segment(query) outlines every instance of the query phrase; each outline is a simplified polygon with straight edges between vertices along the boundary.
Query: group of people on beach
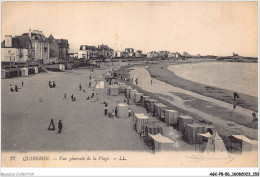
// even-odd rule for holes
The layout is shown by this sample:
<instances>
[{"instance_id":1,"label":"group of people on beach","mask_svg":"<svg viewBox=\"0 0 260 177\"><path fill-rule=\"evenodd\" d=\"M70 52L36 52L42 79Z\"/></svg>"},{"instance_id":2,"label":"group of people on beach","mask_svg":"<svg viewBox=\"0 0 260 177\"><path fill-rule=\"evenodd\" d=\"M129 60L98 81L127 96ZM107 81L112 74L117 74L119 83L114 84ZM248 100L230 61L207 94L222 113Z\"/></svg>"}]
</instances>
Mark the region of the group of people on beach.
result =
<instances>
[{"instance_id":1,"label":"group of people on beach","mask_svg":"<svg viewBox=\"0 0 260 177\"><path fill-rule=\"evenodd\" d=\"M55 81L51 82L50 80L48 84L50 88L55 88L56 86L56 85Z\"/></svg>"},{"instance_id":2,"label":"group of people on beach","mask_svg":"<svg viewBox=\"0 0 260 177\"><path fill-rule=\"evenodd\" d=\"M112 109L111 112L108 113L108 103L106 102L104 102L105 106L104 107L104 115L110 117L110 118L117 117L118 117L118 108L116 105L115 109ZM133 114L131 114L131 110L132 109L128 108L128 115L129 117Z\"/></svg>"},{"instance_id":3,"label":"group of people on beach","mask_svg":"<svg viewBox=\"0 0 260 177\"><path fill-rule=\"evenodd\" d=\"M17 87L19 86L15 85L14 89L13 86L14 85L10 85L10 91L12 92L16 91L14 92L18 92L18 89L22 89ZM24 84L23 80L21 84L22 86L22 88Z\"/></svg>"}]
</instances>

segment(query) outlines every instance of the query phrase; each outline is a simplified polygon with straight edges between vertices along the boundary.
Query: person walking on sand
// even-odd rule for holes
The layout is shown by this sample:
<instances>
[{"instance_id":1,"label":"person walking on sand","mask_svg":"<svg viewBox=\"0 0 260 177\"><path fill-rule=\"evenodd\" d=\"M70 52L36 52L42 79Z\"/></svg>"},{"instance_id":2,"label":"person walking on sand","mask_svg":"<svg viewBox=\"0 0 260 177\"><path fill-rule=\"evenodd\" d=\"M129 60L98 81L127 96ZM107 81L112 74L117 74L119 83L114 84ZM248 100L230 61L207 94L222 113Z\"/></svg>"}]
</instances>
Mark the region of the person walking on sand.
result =
<instances>
[{"instance_id":1,"label":"person walking on sand","mask_svg":"<svg viewBox=\"0 0 260 177\"><path fill-rule=\"evenodd\" d=\"M93 98L95 94L93 89L92 93L91 98Z\"/></svg>"},{"instance_id":2,"label":"person walking on sand","mask_svg":"<svg viewBox=\"0 0 260 177\"><path fill-rule=\"evenodd\" d=\"M63 100L66 100L66 93L64 93L64 97Z\"/></svg>"},{"instance_id":3,"label":"person walking on sand","mask_svg":"<svg viewBox=\"0 0 260 177\"><path fill-rule=\"evenodd\" d=\"M115 116L118 117L118 109L116 105L115 110Z\"/></svg>"},{"instance_id":4,"label":"person walking on sand","mask_svg":"<svg viewBox=\"0 0 260 177\"><path fill-rule=\"evenodd\" d=\"M71 99L73 102L74 98L73 93L71 96Z\"/></svg>"},{"instance_id":5,"label":"person walking on sand","mask_svg":"<svg viewBox=\"0 0 260 177\"><path fill-rule=\"evenodd\" d=\"M59 131L58 132L60 135L63 127L62 120L59 120L58 127Z\"/></svg>"},{"instance_id":6,"label":"person walking on sand","mask_svg":"<svg viewBox=\"0 0 260 177\"><path fill-rule=\"evenodd\" d=\"M15 91L18 92L18 87L19 86L15 85Z\"/></svg>"},{"instance_id":7,"label":"person walking on sand","mask_svg":"<svg viewBox=\"0 0 260 177\"><path fill-rule=\"evenodd\" d=\"M108 107L107 104L105 104L104 111L105 116L107 116Z\"/></svg>"},{"instance_id":8,"label":"person walking on sand","mask_svg":"<svg viewBox=\"0 0 260 177\"><path fill-rule=\"evenodd\" d=\"M236 100L236 98L240 98L237 92L234 92L233 96L234 94L234 100Z\"/></svg>"},{"instance_id":9,"label":"person walking on sand","mask_svg":"<svg viewBox=\"0 0 260 177\"><path fill-rule=\"evenodd\" d=\"M91 82L89 82L89 89L91 86Z\"/></svg>"},{"instance_id":10,"label":"person walking on sand","mask_svg":"<svg viewBox=\"0 0 260 177\"><path fill-rule=\"evenodd\" d=\"M138 85L138 78L135 79L136 85Z\"/></svg>"},{"instance_id":11,"label":"person walking on sand","mask_svg":"<svg viewBox=\"0 0 260 177\"><path fill-rule=\"evenodd\" d=\"M10 91L13 92L14 90L12 85L10 85Z\"/></svg>"},{"instance_id":12,"label":"person walking on sand","mask_svg":"<svg viewBox=\"0 0 260 177\"><path fill-rule=\"evenodd\" d=\"M83 90L82 89L81 82L79 85L79 91Z\"/></svg>"},{"instance_id":13,"label":"person walking on sand","mask_svg":"<svg viewBox=\"0 0 260 177\"><path fill-rule=\"evenodd\" d=\"M24 84L24 83L22 80L22 88Z\"/></svg>"}]
</instances>

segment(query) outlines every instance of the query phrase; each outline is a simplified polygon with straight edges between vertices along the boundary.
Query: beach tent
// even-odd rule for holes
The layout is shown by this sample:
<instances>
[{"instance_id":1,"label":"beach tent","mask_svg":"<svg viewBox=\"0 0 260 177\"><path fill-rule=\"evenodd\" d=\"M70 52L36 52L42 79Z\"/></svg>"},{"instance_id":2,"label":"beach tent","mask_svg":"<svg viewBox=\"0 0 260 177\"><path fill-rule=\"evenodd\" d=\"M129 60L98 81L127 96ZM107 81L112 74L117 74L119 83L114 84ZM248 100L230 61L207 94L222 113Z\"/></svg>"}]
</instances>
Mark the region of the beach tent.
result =
<instances>
[{"instance_id":1,"label":"beach tent","mask_svg":"<svg viewBox=\"0 0 260 177\"><path fill-rule=\"evenodd\" d=\"M128 106L127 104L120 103L117 105L118 111L118 117L121 118L128 118L129 117Z\"/></svg>"},{"instance_id":2,"label":"beach tent","mask_svg":"<svg viewBox=\"0 0 260 177\"><path fill-rule=\"evenodd\" d=\"M148 136L149 136L153 139L154 145L154 151L157 152L165 151L169 151L173 150L173 146L174 142L168 138L160 134L152 135L153 134L148 134Z\"/></svg>"},{"instance_id":3,"label":"beach tent","mask_svg":"<svg viewBox=\"0 0 260 177\"><path fill-rule=\"evenodd\" d=\"M159 101L152 99L150 99L148 100L149 104L149 110L152 114L154 111L155 107L154 107L156 102L157 104L158 102Z\"/></svg>"},{"instance_id":4,"label":"beach tent","mask_svg":"<svg viewBox=\"0 0 260 177\"><path fill-rule=\"evenodd\" d=\"M148 121L149 118L142 113L140 114L136 114L136 113L134 114L135 128L137 133L141 133L141 131L144 127L144 126Z\"/></svg>"},{"instance_id":5,"label":"beach tent","mask_svg":"<svg viewBox=\"0 0 260 177\"><path fill-rule=\"evenodd\" d=\"M133 101L134 100L134 96L135 92L136 92L138 91L134 89L130 91L130 97Z\"/></svg>"},{"instance_id":6,"label":"beach tent","mask_svg":"<svg viewBox=\"0 0 260 177\"><path fill-rule=\"evenodd\" d=\"M218 157L224 157L228 155L228 153L226 149L225 145L222 139L218 134L216 131L215 133L208 138L208 141L206 147L204 151L204 154L208 156L209 155L215 154Z\"/></svg>"},{"instance_id":7,"label":"beach tent","mask_svg":"<svg viewBox=\"0 0 260 177\"><path fill-rule=\"evenodd\" d=\"M1 70L1 76L2 80L4 78L6 78L6 70Z\"/></svg>"},{"instance_id":8,"label":"beach tent","mask_svg":"<svg viewBox=\"0 0 260 177\"><path fill-rule=\"evenodd\" d=\"M155 103L155 107L156 113L157 118L162 119L164 120L165 118L165 112L164 112L167 108L167 106L161 103Z\"/></svg>"},{"instance_id":9,"label":"beach tent","mask_svg":"<svg viewBox=\"0 0 260 177\"><path fill-rule=\"evenodd\" d=\"M168 125L173 125L178 123L178 111L172 110L165 110L165 123Z\"/></svg>"},{"instance_id":10,"label":"beach tent","mask_svg":"<svg viewBox=\"0 0 260 177\"><path fill-rule=\"evenodd\" d=\"M143 96L141 100L141 106L144 107L145 107L147 100L148 98L149 100L149 96Z\"/></svg>"},{"instance_id":11,"label":"beach tent","mask_svg":"<svg viewBox=\"0 0 260 177\"><path fill-rule=\"evenodd\" d=\"M109 95L112 96L117 96L119 93L119 87L116 85L110 85L109 88Z\"/></svg>"},{"instance_id":12,"label":"beach tent","mask_svg":"<svg viewBox=\"0 0 260 177\"><path fill-rule=\"evenodd\" d=\"M187 115L179 115L178 120L179 126L179 130L183 135L185 131L185 125L188 124L192 124L193 122L193 118Z\"/></svg>"},{"instance_id":13,"label":"beach tent","mask_svg":"<svg viewBox=\"0 0 260 177\"><path fill-rule=\"evenodd\" d=\"M199 144L203 143L203 138L202 136L198 136L197 133L204 133L204 130L203 125L197 124L186 124L185 128L185 132L184 137L185 141L189 144Z\"/></svg>"},{"instance_id":14,"label":"beach tent","mask_svg":"<svg viewBox=\"0 0 260 177\"><path fill-rule=\"evenodd\" d=\"M141 98L142 95L143 97L143 94L138 92L135 92L134 95L134 102L136 103L140 102Z\"/></svg>"},{"instance_id":15,"label":"beach tent","mask_svg":"<svg viewBox=\"0 0 260 177\"><path fill-rule=\"evenodd\" d=\"M233 147L236 143L240 146L239 149L240 153L246 153L256 151L258 150L258 142L259 141L250 139L243 135L232 135L232 150L233 152Z\"/></svg>"},{"instance_id":16,"label":"beach tent","mask_svg":"<svg viewBox=\"0 0 260 177\"><path fill-rule=\"evenodd\" d=\"M38 72L38 67L34 67L35 73L36 75Z\"/></svg>"},{"instance_id":17,"label":"beach tent","mask_svg":"<svg viewBox=\"0 0 260 177\"><path fill-rule=\"evenodd\" d=\"M28 76L28 68L24 68L20 71L22 71L21 74L23 76Z\"/></svg>"}]
</instances>

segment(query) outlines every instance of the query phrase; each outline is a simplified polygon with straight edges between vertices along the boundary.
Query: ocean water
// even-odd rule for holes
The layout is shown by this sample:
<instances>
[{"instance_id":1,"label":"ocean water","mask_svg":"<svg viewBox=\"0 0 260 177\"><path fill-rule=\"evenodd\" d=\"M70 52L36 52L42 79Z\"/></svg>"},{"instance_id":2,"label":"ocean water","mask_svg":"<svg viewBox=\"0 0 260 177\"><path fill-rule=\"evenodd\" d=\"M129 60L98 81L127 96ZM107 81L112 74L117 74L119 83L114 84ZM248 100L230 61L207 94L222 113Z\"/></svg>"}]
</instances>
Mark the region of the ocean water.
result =
<instances>
[{"instance_id":1,"label":"ocean water","mask_svg":"<svg viewBox=\"0 0 260 177\"><path fill-rule=\"evenodd\" d=\"M175 65L171 65L167 68L178 76L188 80L203 84L220 88L238 92L239 93L243 93L251 96L258 97L258 63L242 63L220 62L206 62L204 63L187 64Z\"/></svg>"}]
</instances>

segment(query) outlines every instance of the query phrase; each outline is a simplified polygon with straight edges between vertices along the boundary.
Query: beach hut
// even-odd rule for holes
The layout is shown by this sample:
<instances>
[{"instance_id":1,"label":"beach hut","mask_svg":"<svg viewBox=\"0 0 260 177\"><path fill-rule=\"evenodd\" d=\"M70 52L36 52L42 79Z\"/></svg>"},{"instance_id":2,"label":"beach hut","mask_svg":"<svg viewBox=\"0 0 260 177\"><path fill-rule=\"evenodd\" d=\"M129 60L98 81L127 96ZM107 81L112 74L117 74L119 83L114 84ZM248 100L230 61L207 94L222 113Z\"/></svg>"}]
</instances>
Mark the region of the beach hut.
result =
<instances>
[{"instance_id":1,"label":"beach hut","mask_svg":"<svg viewBox=\"0 0 260 177\"><path fill-rule=\"evenodd\" d=\"M160 122L156 121L151 121L153 122L149 122L144 125L144 130L146 143L148 142L149 138L148 134L150 134L155 135L161 133L159 134L163 134L163 132Z\"/></svg>"},{"instance_id":2,"label":"beach hut","mask_svg":"<svg viewBox=\"0 0 260 177\"><path fill-rule=\"evenodd\" d=\"M141 106L145 108L145 107L147 100L151 97L147 96L143 96L141 100Z\"/></svg>"},{"instance_id":3,"label":"beach hut","mask_svg":"<svg viewBox=\"0 0 260 177\"><path fill-rule=\"evenodd\" d=\"M142 113L140 114L134 114L135 129L137 133L141 133L141 130L144 129L144 125L147 123L149 118Z\"/></svg>"},{"instance_id":4,"label":"beach hut","mask_svg":"<svg viewBox=\"0 0 260 177\"><path fill-rule=\"evenodd\" d=\"M165 110L165 123L168 125L173 125L178 123L178 111L172 110Z\"/></svg>"},{"instance_id":5,"label":"beach hut","mask_svg":"<svg viewBox=\"0 0 260 177\"><path fill-rule=\"evenodd\" d=\"M28 76L28 68L23 68L21 71L21 76Z\"/></svg>"},{"instance_id":6,"label":"beach hut","mask_svg":"<svg viewBox=\"0 0 260 177\"><path fill-rule=\"evenodd\" d=\"M121 88L121 93L126 93L126 91L127 85L125 84L120 86Z\"/></svg>"},{"instance_id":7,"label":"beach hut","mask_svg":"<svg viewBox=\"0 0 260 177\"><path fill-rule=\"evenodd\" d=\"M193 122L193 118L187 115L179 115L178 120L179 126L179 130L183 135L185 130L185 125L188 124L192 124Z\"/></svg>"},{"instance_id":8,"label":"beach hut","mask_svg":"<svg viewBox=\"0 0 260 177\"><path fill-rule=\"evenodd\" d=\"M129 86L127 86L126 90L126 94L127 98L130 98L130 93L132 89L133 91L133 88Z\"/></svg>"},{"instance_id":9,"label":"beach hut","mask_svg":"<svg viewBox=\"0 0 260 177\"><path fill-rule=\"evenodd\" d=\"M4 78L6 78L6 70L1 70L1 76L2 80Z\"/></svg>"},{"instance_id":10,"label":"beach hut","mask_svg":"<svg viewBox=\"0 0 260 177\"><path fill-rule=\"evenodd\" d=\"M231 136L232 142L232 153L237 152L242 154L251 152L259 150L258 149L258 142L259 141L250 139L243 135L233 135Z\"/></svg>"},{"instance_id":11,"label":"beach hut","mask_svg":"<svg viewBox=\"0 0 260 177\"><path fill-rule=\"evenodd\" d=\"M128 106L127 104L120 103L117 105L118 111L118 117L121 118L128 118L129 117Z\"/></svg>"},{"instance_id":12,"label":"beach hut","mask_svg":"<svg viewBox=\"0 0 260 177\"><path fill-rule=\"evenodd\" d=\"M149 111L152 113L154 113L154 109L155 103L158 103L158 101L153 99L150 99L148 100L149 104Z\"/></svg>"},{"instance_id":13,"label":"beach hut","mask_svg":"<svg viewBox=\"0 0 260 177\"><path fill-rule=\"evenodd\" d=\"M204 133L204 130L203 125L197 124L186 124L185 127L185 132L184 137L185 141L189 144L202 144L203 142L203 137L198 135L198 133Z\"/></svg>"},{"instance_id":14,"label":"beach hut","mask_svg":"<svg viewBox=\"0 0 260 177\"><path fill-rule=\"evenodd\" d=\"M133 101L134 100L134 96L135 92L136 92L138 91L134 89L130 91L130 97Z\"/></svg>"},{"instance_id":15,"label":"beach hut","mask_svg":"<svg viewBox=\"0 0 260 177\"><path fill-rule=\"evenodd\" d=\"M165 111L167 107L167 106L161 103L155 103L155 107L156 113L157 118L162 119L164 120L165 118Z\"/></svg>"},{"instance_id":16,"label":"beach hut","mask_svg":"<svg viewBox=\"0 0 260 177\"><path fill-rule=\"evenodd\" d=\"M141 116L145 114L142 113L133 113L132 116L133 120L132 118L133 122L132 120L133 124L134 129L136 129L136 118L137 116Z\"/></svg>"},{"instance_id":17,"label":"beach hut","mask_svg":"<svg viewBox=\"0 0 260 177\"><path fill-rule=\"evenodd\" d=\"M154 149L155 152L168 151L172 151L174 149L173 146L174 142L168 138L160 134L156 134L156 135L149 134L149 136L153 139Z\"/></svg>"},{"instance_id":18,"label":"beach hut","mask_svg":"<svg viewBox=\"0 0 260 177\"><path fill-rule=\"evenodd\" d=\"M59 69L60 71L64 71L65 69L65 65L63 64L59 64Z\"/></svg>"},{"instance_id":19,"label":"beach hut","mask_svg":"<svg viewBox=\"0 0 260 177\"><path fill-rule=\"evenodd\" d=\"M135 92L134 95L134 101L135 103L139 103L141 100L141 96L143 96L143 94L138 92Z\"/></svg>"},{"instance_id":20,"label":"beach hut","mask_svg":"<svg viewBox=\"0 0 260 177\"><path fill-rule=\"evenodd\" d=\"M112 96L118 96L119 92L119 86L115 85L110 85L109 88L109 95Z\"/></svg>"},{"instance_id":21,"label":"beach hut","mask_svg":"<svg viewBox=\"0 0 260 177\"><path fill-rule=\"evenodd\" d=\"M34 67L35 73L36 75L38 72L38 67Z\"/></svg>"}]
</instances>

